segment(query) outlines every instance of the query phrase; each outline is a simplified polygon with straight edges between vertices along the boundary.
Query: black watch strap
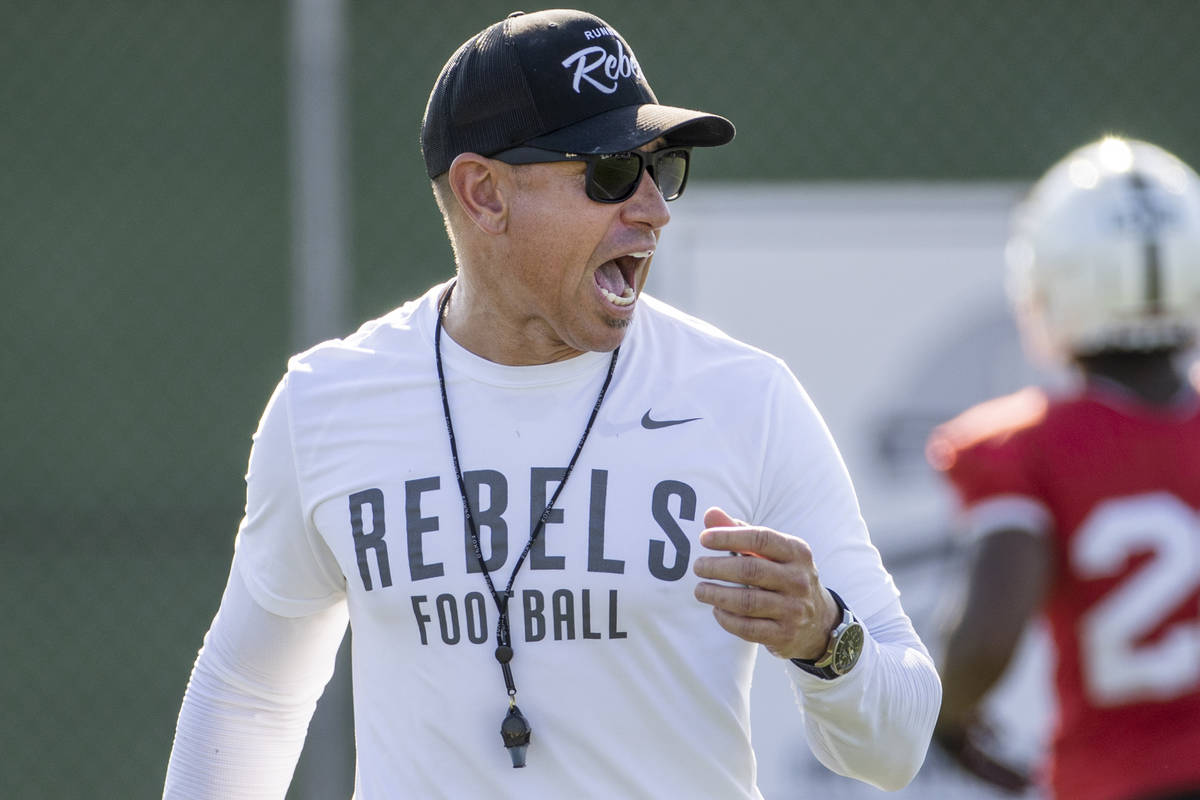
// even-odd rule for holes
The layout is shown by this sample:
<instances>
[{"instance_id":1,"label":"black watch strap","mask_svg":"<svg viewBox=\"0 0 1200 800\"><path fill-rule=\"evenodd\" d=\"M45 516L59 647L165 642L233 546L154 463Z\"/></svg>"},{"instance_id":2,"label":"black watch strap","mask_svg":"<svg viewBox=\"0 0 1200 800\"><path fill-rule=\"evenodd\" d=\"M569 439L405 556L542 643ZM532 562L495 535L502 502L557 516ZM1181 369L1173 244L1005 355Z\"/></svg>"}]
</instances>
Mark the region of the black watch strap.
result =
<instances>
[{"instance_id":1,"label":"black watch strap","mask_svg":"<svg viewBox=\"0 0 1200 800\"><path fill-rule=\"evenodd\" d=\"M828 651L816 660L790 659L793 664L808 673L827 680L836 679L840 675L834 669L831 661L823 666L818 666L818 662L825 661L829 655ZM835 632L842 624L847 614L848 608L840 596L833 589L828 589L838 607L838 620L830 634L830 648L835 644L834 639Z\"/></svg>"},{"instance_id":2,"label":"black watch strap","mask_svg":"<svg viewBox=\"0 0 1200 800\"><path fill-rule=\"evenodd\" d=\"M791 659L792 663L804 671L816 676L827 680L831 680L839 677L832 667L816 667L813 663L798 659Z\"/></svg>"}]
</instances>

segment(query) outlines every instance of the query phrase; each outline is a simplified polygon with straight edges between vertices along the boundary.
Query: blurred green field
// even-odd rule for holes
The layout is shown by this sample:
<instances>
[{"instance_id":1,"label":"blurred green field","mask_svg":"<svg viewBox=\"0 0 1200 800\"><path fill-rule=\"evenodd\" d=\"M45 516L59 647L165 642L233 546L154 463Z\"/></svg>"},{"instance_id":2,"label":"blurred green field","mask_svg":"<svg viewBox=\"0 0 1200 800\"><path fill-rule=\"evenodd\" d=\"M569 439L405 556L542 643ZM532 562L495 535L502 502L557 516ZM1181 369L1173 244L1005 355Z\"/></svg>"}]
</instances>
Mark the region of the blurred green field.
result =
<instances>
[{"instance_id":1,"label":"blurred green field","mask_svg":"<svg viewBox=\"0 0 1200 800\"><path fill-rule=\"evenodd\" d=\"M6 579L0 586L0 640L5 641L4 678L0 683L0 708L4 708L4 756L0 761L0 794L6 797L73 799L157 797L160 793L178 708L194 656L217 603L228 563L228 554L95 553L63 557L53 553L5 554Z\"/></svg>"}]
</instances>

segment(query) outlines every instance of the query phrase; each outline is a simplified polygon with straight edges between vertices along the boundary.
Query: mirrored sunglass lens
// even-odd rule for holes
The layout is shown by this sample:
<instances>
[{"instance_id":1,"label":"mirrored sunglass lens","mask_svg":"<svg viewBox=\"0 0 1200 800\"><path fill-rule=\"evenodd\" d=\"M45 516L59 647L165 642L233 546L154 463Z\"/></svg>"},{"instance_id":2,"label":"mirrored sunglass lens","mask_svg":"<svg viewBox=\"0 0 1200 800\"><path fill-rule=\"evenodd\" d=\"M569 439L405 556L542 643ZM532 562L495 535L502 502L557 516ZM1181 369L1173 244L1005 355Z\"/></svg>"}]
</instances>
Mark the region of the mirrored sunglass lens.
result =
<instances>
[{"instance_id":1,"label":"mirrored sunglass lens","mask_svg":"<svg viewBox=\"0 0 1200 800\"><path fill-rule=\"evenodd\" d=\"M640 176L641 163L637 156L630 154L622 154L601 159L595 163L592 173L592 187L594 199L602 200L622 200L630 194Z\"/></svg>"},{"instance_id":2,"label":"mirrored sunglass lens","mask_svg":"<svg viewBox=\"0 0 1200 800\"><path fill-rule=\"evenodd\" d=\"M671 200L676 198L681 191L687 175L688 161L685 152L675 152L667 154L660 158L654 170L655 181L665 200Z\"/></svg>"}]
</instances>

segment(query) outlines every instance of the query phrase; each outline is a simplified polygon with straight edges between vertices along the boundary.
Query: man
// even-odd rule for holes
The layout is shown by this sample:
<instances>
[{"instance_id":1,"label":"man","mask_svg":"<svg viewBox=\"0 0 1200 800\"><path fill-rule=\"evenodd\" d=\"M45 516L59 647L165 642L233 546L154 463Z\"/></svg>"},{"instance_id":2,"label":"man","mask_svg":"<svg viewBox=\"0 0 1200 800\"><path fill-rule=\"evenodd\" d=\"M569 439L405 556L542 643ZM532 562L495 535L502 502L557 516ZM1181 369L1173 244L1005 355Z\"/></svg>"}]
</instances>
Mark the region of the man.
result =
<instances>
[{"instance_id":1,"label":"man","mask_svg":"<svg viewBox=\"0 0 1200 800\"><path fill-rule=\"evenodd\" d=\"M1034 353L1067 359L1078 368L1079 387L1063 397L1032 388L978 406L933 432L928 453L958 491L975 544L965 601L947 636L943 674L946 694L934 738L973 772L1003 788L1021 790L1026 777L991 758L980 732L979 703L1003 672L1029 619L1041 610L1054 640L1057 719L1045 782L1056 799L1139 800L1200 797L1200 432L1200 399L1181 366L1182 357L1195 339L1200 301L1200 177L1172 155L1144 142L1107 138L1070 153L1038 182L1018 213L1008 251L1011 288L1023 337Z\"/></svg>"},{"instance_id":2,"label":"man","mask_svg":"<svg viewBox=\"0 0 1200 800\"><path fill-rule=\"evenodd\" d=\"M813 749L831 769L889 789L907 784L923 760L941 691L937 676L868 537L843 463L808 398L782 363L640 293L672 200L685 189L692 148L725 144L735 131L723 117L658 104L629 46L606 22L583 12L558 10L513 15L468 40L447 62L431 94L422 127L422 150L455 255L458 275L342 341L328 342L294 358L262 417L250 458L246 510L225 595L197 662L182 706L164 796L189 798L282 796L346 622L352 622L358 798L757 797L747 694L758 642L768 646L795 681Z\"/></svg>"}]
</instances>

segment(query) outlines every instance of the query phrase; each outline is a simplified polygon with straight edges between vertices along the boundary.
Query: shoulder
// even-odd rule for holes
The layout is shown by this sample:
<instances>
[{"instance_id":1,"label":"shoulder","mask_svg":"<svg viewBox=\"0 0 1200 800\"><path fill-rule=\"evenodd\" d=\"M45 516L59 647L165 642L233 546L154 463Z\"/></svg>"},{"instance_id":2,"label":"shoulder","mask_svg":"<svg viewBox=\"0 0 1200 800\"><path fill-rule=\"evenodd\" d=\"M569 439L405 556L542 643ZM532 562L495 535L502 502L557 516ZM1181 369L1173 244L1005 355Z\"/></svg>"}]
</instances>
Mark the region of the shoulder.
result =
<instances>
[{"instance_id":1,"label":"shoulder","mask_svg":"<svg viewBox=\"0 0 1200 800\"><path fill-rule=\"evenodd\" d=\"M1044 454L1045 432L1060 405L1041 389L1031 387L977 405L933 430L925 452L932 466L944 473L956 492L965 512L961 522L969 536L978 537L998 530L1015 529L1042 534L1053 527Z\"/></svg>"},{"instance_id":2,"label":"shoulder","mask_svg":"<svg viewBox=\"0 0 1200 800\"><path fill-rule=\"evenodd\" d=\"M724 371L731 368L766 374L787 373L788 369L779 357L733 337L712 323L691 315L663 301L648 295L643 295L639 302L644 304L643 313L637 324L642 327L632 344L647 357L677 361L686 359L685 365L689 370L706 371Z\"/></svg>"},{"instance_id":3,"label":"shoulder","mask_svg":"<svg viewBox=\"0 0 1200 800\"><path fill-rule=\"evenodd\" d=\"M1052 404L1044 390L1036 387L1028 387L1015 393L993 399L979 404L935 428L930 435L926 450L928 460L937 470L946 471L951 470L965 453L1000 446L1044 423Z\"/></svg>"},{"instance_id":4,"label":"shoulder","mask_svg":"<svg viewBox=\"0 0 1200 800\"><path fill-rule=\"evenodd\" d=\"M749 443L765 449L797 449L814 453L817 441L823 453L828 435L819 411L795 374L781 358L731 336L712 324L694 317L653 298L645 308L640 308L633 336L628 338L630 357L617 367L638 376L636 398L647 405L658 404L661 398L687 398L688 407L695 410L684 416L703 416L720 424L719 441L740 452ZM621 355L624 360L627 351L623 345Z\"/></svg>"},{"instance_id":5,"label":"shoulder","mask_svg":"<svg viewBox=\"0 0 1200 800\"><path fill-rule=\"evenodd\" d=\"M436 292L432 289L424 295L407 302L383 316L365 322L354 332L344 337L327 340L291 357L288 362L288 379L291 384L311 385L364 379L374 373L403 373L406 365L432 352L431 328L436 310ZM421 362L429 361L430 356Z\"/></svg>"}]
</instances>

